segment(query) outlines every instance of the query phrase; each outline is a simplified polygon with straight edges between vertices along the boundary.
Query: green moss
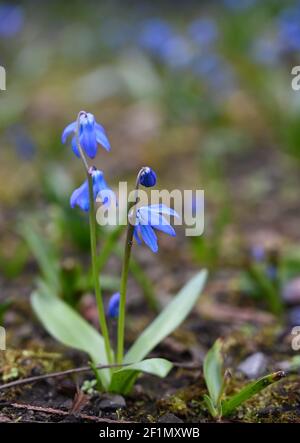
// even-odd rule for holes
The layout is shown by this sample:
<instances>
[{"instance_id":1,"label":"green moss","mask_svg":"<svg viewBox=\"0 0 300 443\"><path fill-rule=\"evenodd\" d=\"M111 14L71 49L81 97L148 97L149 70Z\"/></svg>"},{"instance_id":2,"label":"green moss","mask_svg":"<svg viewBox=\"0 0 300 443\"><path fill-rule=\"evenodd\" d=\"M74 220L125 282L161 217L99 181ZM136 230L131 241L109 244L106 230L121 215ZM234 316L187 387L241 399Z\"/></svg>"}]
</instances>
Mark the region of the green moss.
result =
<instances>
[{"instance_id":1,"label":"green moss","mask_svg":"<svg viewBox=\"0 0 300 443\"><path fill-rule=\"evenodd\" d=\"M158 401L158 405L159 411L162 414L168 412L172 413L179 416L187 416L188 412L188 407L186 403L180 396L176 395L172 395Z\"/></svg>"},{"instance_id":2,"label":"green moss","mask_svg":"<svg viewBox=\"0 0 300 443\"><path fill-rule=\"evenodd\" d=\"M34 373L49 373L55 371L68 369L72 367L70 362L63 360L61 354L55 353L47 353L40 350L34 351L22 350L12 350L8 350L0 353L0 376L3 382L7 382L15 379L28 377Z\"/></svg>"}]
</instances>

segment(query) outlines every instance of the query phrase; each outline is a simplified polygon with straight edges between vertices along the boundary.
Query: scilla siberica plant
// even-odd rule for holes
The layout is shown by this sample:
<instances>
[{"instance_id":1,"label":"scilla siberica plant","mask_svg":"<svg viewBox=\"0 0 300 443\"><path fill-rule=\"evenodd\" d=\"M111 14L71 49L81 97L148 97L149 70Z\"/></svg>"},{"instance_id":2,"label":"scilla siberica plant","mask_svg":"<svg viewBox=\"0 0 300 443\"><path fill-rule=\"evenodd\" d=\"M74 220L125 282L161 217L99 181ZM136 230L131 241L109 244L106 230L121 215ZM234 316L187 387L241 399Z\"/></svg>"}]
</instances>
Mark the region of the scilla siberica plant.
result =
<instances>
[{"instance_id":1,"label":"scilla siberica plant","mask_svg":"<svg viewBox=\"0 0 300 443\"><path fill-rule=\"evenodd\" d=\"M32 294L32 305L37 315L51 334L66 345L87 352L92 360L91 364L99 383L99 389L126 394L131 390L138 375L143 372L163 377L172 369L172 363L162 358L154 358L144 359L162 340L175 330L187 316L198 299L206 280L206 270L202 271L191 279L185 286L160 313L157 317L143 332L124 355L124 342L127 284L131 251L134 238L139 245L143 242L154 252L158 251L156 231L160 231L171 236L176 236L175 231L166 218L172 216L177 217L176 211L162 204L137 207L139 185L150 187L155 186L157 179L155 172L149 167L143 167L137 175L135 201L128 203L128 218L120 287L120 291L112 296L105 311L101 287L101 279L98 272L97 259L95 201L100 201L104 205L109 205L113 195L104 178L103 173L88 162L96 156L100 144L106 151L110 151L110 143L103 127L96 122L92 114L81 110L76 121L68 125L63 132L62 139L64 144L72 134L72 150L83 162L87 180L71 194L70 204L72 208L79 207L82 211L89 212L91 259L94 287L97 304L101 335L72 308L54 294L45 282L40 282L38 289ZM117 348L115 353L110 341L108 321L112 319L117 319Z\"/></svg>"}]
</instances>

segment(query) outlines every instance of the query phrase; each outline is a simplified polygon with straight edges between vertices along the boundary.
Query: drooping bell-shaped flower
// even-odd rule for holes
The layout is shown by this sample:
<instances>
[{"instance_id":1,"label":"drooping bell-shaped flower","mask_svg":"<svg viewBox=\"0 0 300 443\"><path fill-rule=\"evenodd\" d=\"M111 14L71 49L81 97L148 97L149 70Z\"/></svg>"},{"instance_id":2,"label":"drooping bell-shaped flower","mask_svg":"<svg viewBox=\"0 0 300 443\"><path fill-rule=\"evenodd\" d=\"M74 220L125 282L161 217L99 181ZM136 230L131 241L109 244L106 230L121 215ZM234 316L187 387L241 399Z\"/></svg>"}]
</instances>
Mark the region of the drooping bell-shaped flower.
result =
<instances>
[{"instance_id":1,"label":"drooping bell-shaped flower","mask_svg":"<svg viewBox=\"0 0 300 443\"><path fill-rule=\"evenodd\" d=\"M157 179L156 174L152 168L148 167L144 167L140 175L140 179L139 180L141 185L145 186L146 187L151 187L155 186Z\"/></svg>"},{"instance_id":2,"label":"drooping bell-shaped flower","mask_svg":"<svg viewBox=\"0 0 300 443\"><path fill-rule=\"evenodd\" d=\"M79 141L82 148L85 153L88 157L92 158L96 157L98 144L100 144L105 150L110 151L110 144L107 136L103 126L96 122L94 115L90 113L81 113L79 120ZM66 142L68 137L72 134L74 134L72 140L72 148L77 157L80 157L80 153L78 149L76 137L77 125L77 120L67 126L64 130L62 136L62 143Z\"/></svg>"},{"instance_id":3,"label":"drooping bell-shaped flower","mask_svg":"<svg viewBox=\"0 0 300 443\"><path fill-rule=\"evenodd\" d=\"M119 314L120 295L120 293L118 292L114 294L110 298L107 310L107 316L113 319L117 318Z\"/></svg>"},{"instance_id":4,"label":"drooping bell-shaped flower","mask_svg":"<svg viewBox=\"0 0 300 443\"><path fill-rule=\"evenodd\" d=\"M157 237L154 229L161 231L167 234L173 236L177 236L174 229L164 215L178 217L178 214L172 209L163 204L153 204L155 205L144 206L137 209L136 214L135 224L134 231L134 236L138 244L142 244L142 239L146 245L154 252L158 251Z\"/></svg>"},{"instance_id":5,"label":"drooping bell-shaped flower","mask_svg":"<svg viewBox=\"0 0 300 443\"><path fill-rule=\"evenodd\" d=\"M114 194L112 190L108 186L104 178L103 172L95 168L91 168L91 174L93 182L93 188L94 200L101 198L102 204L106 205L114 198ZM88 212L90 207L89 198L89 190L88 179L86 179L82 185L78 188L74 190L71 196L70 200L70 204L72 208L79 206L83 211Z\"/></svg>"}]
</instances>

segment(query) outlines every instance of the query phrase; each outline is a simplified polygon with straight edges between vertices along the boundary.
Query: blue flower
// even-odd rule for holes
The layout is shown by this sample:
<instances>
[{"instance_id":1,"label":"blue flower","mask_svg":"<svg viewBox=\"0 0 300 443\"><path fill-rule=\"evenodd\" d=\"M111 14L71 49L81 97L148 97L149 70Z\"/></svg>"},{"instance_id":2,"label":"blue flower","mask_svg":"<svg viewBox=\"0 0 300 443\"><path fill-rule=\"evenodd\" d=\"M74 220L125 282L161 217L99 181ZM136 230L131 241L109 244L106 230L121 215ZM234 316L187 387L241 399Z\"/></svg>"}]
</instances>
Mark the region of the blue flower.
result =
<instances>
[{"instance_id":1,"label":"blue flower","mask_svg":"<svg viewBox=\"0 0 300 443\"><path fill-rule=\"evenodd\" d=\"M172 36L173 32L171 26L165 21L159 18L150 18L143 23L142 28L141 34L139 37L139 42L141 46L145 49L151 51L155 55L161 55L161 49L165 42Z\"/></svg>"},{"instance_id":2,"label":"blue flower","mask_svg":"<svg viewBox=\"0 0 300 443\"><path fill-rule=\"evenodd\" d=\"M107 185L103 175L103 172L94 168L91 173L93 182L93 187L94 199L96 200L97 196L101 198L103 204L106 205L110 202L113 192ZM86 179L83 184L72 193L70 200L70 204L72 208L79 206L83 211L88 212L90 207L89 202L89 191L88 180Z\"/></svg>"},{"instance_id":3,"label":"blue flower","mask_svg":"<svg viewBox=\"0 0 300 443\"><path fill-rule=\"evenodd\" d=\"M120 293L118 291L117 293L113 294L110 299L109 302L107 310L107 314L110 318L114 319L118 317L119 313Z\"/></svg>"},{"instance_id":4,"label":"blue flower","mask_svg":"<svg viewBox=\"0 0 300 443\"><path fill-rule=\"evenodd\" d=\"M254 41L250 50L250 54L255 62L267 66L274 66L279 63L281 54L283 50L283 46L278 38L274 38L270 36L266 35L262 35Z\"/></svg>"},{"instance_id":5,"label":"blue flower","mask_svg":"<svg viewBox=\"0 0 300 443\"><path fill-rule=\"evenodd\" d=\"M217 25L215 21L209 17L202 17L204 18L199 18L195 20L190 24L188 28L188 32L192 39L196 44L201 45L201 48L209 46L217 40L218 36L218 30Z\"/></svg>"},{"instance_id":6,"label":"blue flower","mask_svg":"<svg viewBox=\"0 0 300 443\"><path fill-rule=\"evenodd\" d=\"M154 229L159 230L167 234L172 236L176 236L175 230L164 216L165 215L178 217L178 215L173 209L169 208L163 204L155 204L148 206L144 206L137 209L136 213L136 217L134 231L134 236L138 244L142 244L142 239L146 245L154 252L158 252L157 238Z\"/></svg>"},{"instance_id":7,"label":"blue flower","mask_svg":"<svg viewBox=\"0 0 300 443\"><path fill-rule=\"evenodd\" d=\"M203 54L197 59L192 67L193 73L203 81L205 81L208 85L213 91L218 91L218 99L228 96L233 92L236 86L236 79L235 74L230 64L217 53L212 52L207 54Z\"/></svg>"},{"instance_id":8,"label":"blue flower","mask_svg":"<svg viewBox=\"0 0 300 443\"><path fill-rule=\"evenodd\" d=\"M300 9L299 4L298 6L285 9L279 16L279 36L283 44L283 48L287 51L299 51L300 47L300 22L299 24L300 16Z\"/></svg>"},{"instance_id":9,"label":"blue flower","mask_svg":"<svg viewBox=\"0 0 300 443\"><path fill-rule=\"evenodd\" d=\"M24 14L23 9L19 6L7 4L0 4L0 36L8 38L12 37L18 33L22 28L24 24Z\"/></svg>"},{"instance_id":10,"label":"blue flower","mask_svg":"<svg viewBox=\"0 0 300 443\"><path fill-rule=\"evenodd\" d=\"M110 144L104 129L101 125L96 122L93 114L89 113L82 113L80 117L80 125L79 138L80 144L82 148L88 157L93 158L97 155L97 145L100 144L105 150L110 151ZM65 143L70 134L74 134L72 141L72 148L77 157L81 157L77 145L76 139L77 121L76 121L67 126L64 130L62 136L62 143Z\"/></svg>"},{"instance_id":11,"label":"blue flower","mask_svg":"<svg viewBox=\"0 0 300 443\"><path fill-rule=\"evenodd\" d=\"M34 142L31 138L25 127L21 125L17 124L10 127L7 132L9 138L14 145L17 155L23 159L21 160L31 161L34 157L36 153L36 146Z\"/></svg>"},{"instance_id":12,"label":"blue flower","mask_svg":"<svg viewBox=\"0 0 300 443\"><path fill-rule=\"evenodd\" d=\"M277 270L276 266L275 266L271 264L269 265L268 266L266 270L266 274L268 278L272 281L276 280L277 276Z\"/></svg>"},{"instance_id":13,"label":"blue flower","mask_svg":"<svg viewBox=\"0 0 300 443\"><path fill-rule=\"evenodd\" d=\"M171 68L179 69L182 68L186 68L192 60L194 55L193 52L192 47L189 41L186 37L179 34L175 34L164 42L160 49L160 56L161 60L167 64Z\"/></svg>"},{"instance_id":14,"label":"blue flower","mask_svg":"<svg viewBox=\"0 0 300 443\"><path fill-rule=\"evenodd\" d=\"M156 173L149 167L145 167L140 175L140 184L146 187L151 187L155 185L157 180Z\"/></svg>"},{"instance_id":15,"label":"blue flower","mask_svg":"<svg viewBox=\"0 0 300 443\"><path fill-rule=\"evenodd\" d=\"M254 245L251 249L251 255L255 262L260 263L266 260L266 255L264 247L260 245Z\"/></svg>"}]
</instances>

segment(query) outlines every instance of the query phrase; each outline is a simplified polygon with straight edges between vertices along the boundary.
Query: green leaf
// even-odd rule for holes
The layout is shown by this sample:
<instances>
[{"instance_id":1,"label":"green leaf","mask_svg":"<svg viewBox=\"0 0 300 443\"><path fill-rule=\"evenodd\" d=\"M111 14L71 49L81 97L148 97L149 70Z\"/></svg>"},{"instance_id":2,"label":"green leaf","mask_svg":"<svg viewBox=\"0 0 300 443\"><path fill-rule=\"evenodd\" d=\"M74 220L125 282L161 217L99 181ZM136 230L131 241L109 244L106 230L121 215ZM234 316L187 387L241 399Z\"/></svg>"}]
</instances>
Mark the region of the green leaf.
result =
<instances>
[{"instance_id":1,"label":"green leaf","mask_svg":"<svg viewBox=\"0 0 300 443\"><path fill-rule=\"evenodd\" d=\"M27 245L23 242L17 246L14 250L4 251L0 251L0 267L2 272L4 273L5 277L13 279L20 275L24 268L29 256L29 249ZM7 256L6 252L9 252L9 256Z\"/></svg>"},{"instance_id":2,"label":"green leaf","mask_svg":"<svg viewBox=\"0 0 300 443\"><path fill-rule=\"evenodd\" d=\"M205 358L203 367L205 380L209 393L212 402L215 408L219 408L218 407L222 393L224 383L223 370L223 361L221 353L221 341L217 340L212 347L208 352Z\"/></svg>"},{"instance_id":3,"label":"green leaf","mask_svg":"<svg viewBox=\"0 0 300 443\"><path fill-rule=\"evenodd\" d=\"M109 390L111 392L115 392L124 394L128 394L131 390L137 377L139 376L140 372L143 372L157 376L162 378L166 376L172 368L173 364L166 359L158 358L152 358L125 367L120 369L113 373L111 383Z\"/></svg>"},{"instance_id":4,"label":"green leaf","mask_svg":"<svg viewBox=\"0 0 300 443\"><path fill-rule=\"evenodd\" d=\"M259 265L255 264L251 264L248 269L248 273L250 277L254 280L260 291L263 295L265 299L268 304L270 311L277 315L282 314L283 306L282 300L278 289L277 289L266 275L263 269Z\"/></svg>"},{"instance_id":5,"label":"green leaf","mask_svg":"<svg viewBox=\"0 0 300 443\"><path fill-rule=\"evenodd\" d=\"M223 402L222 403L222 410L223 416L227 416L231 414L236 408L249 399L253 396L261 391L271 384L278 381L285 376L284 371L280 371L267 375L255 381L248 384L236 394L231 397Z\"/></svg>"},{"instance_id":6,"label":"green leaf","mask_svg":"<svg viewBox=\"0 0 300 443\"><path fill-rule=\"evenodd\" d=\"M195 276L188 282L168 305L143 332L129 350L125 356L124 361L126 363L139 362L158 344L178 327L186 318L192 309L201 293L207 277L207 271L203 270Z\"/></svg>"},{"instance_id":7,"label":"green leaf","mask_svg":"<svg viewBox=\"0 0 300 443\"><path fill-rule=\"evenodd\" d=\"M24 220L18 229L26 241L40 268L46 281L50 284L52 288L59 289L59 269L58 260L54 251L41 235L39 234L37 229L36 224L33 220Z\"/></svg>"},{"instance_id":8,"label":"green leaf","mask_svg":"<svg viewBox=\"0 0 300 443\"><path fill-rule=\"evenodd\" d=\"M213 404L211 398L207 395L205 394L203 397L205 404L208 410L212 417L217 417L219 415L217 410Z\"/></svg>"},{"instance_id":9,"label":"green leaf","mask_svg":"<svg viewBox=\"0 0 300 443\"><path fill-rule=\"evenodd\" d=\"M47 330L52 336L65 345L79 350L89 354L93 362L97 365L101 364L105 365L108 364L105 351L104 341L101 335L73 309L53 294L49 288L45 284L41 284L38 290L33 292L31 296L31 300L32 306L36 314ZM108 369L104 369L99 371L102 383L105 389L109 386L110 380L110 373Z\"/></svg>"}]
</instances>

